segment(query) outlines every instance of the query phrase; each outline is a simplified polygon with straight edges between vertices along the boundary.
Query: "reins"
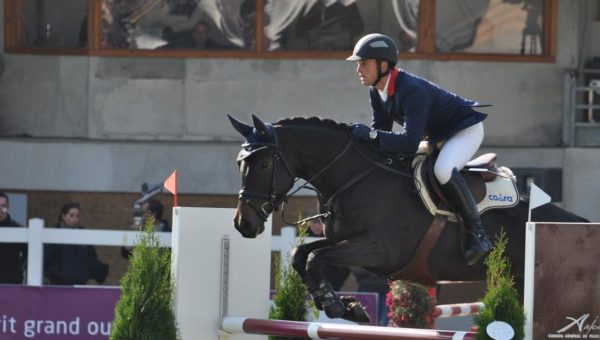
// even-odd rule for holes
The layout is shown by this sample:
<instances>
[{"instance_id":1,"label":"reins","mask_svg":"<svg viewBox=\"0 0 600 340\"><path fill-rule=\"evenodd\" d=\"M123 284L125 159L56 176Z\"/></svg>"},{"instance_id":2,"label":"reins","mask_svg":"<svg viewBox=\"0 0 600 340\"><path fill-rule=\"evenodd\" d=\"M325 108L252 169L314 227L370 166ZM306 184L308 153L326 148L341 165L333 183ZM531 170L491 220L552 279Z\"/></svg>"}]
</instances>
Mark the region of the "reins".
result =
<instances>
[{"instance_id":1,"label":"reins","mask_svg":"<svg viewBox=\"0 0 600 340\"><path fill-rule=\"evenodd\" d=\"M289 225L296 225L304 223L317 218L327 218L331 213L331 207L335 198L344 191L356 184L379 168L405 177L410 179L414 179L414 175L390 167L393 162L393 158L387 158L383 164L371 159L357 148L354 143L355 139L350 138L343 150L329 163L315 175L291 193L286 195L282 205L281 214L282 221ZM334 193L326 200L323 194L313 186L312 181L322 174L336 163L351 147L363 158L375 166L366 170L351 178L338 187ZM284 212L285 206L287 202L287 198L291 197L303 188L315 191L320 202L324 205L326 212L318 214L292 222L286 220ZM297 181L299 177L294 180Z\"/></svg>"}]
</instances>

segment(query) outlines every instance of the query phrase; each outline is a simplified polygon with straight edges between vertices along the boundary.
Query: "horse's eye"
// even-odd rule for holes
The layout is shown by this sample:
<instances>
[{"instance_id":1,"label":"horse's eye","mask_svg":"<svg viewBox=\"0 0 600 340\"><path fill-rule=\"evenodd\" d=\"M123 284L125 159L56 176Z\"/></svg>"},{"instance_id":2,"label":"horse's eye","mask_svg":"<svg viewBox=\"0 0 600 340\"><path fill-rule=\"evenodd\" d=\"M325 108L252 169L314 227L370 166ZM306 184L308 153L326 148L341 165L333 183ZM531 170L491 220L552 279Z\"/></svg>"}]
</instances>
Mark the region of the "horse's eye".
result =
<instances>
[{"instance_id":1,"label":"horse's eye","mask_svg":"<svg viewBox=\"0 0 600 340\"><path fill-rule=\"evenodd\" d=\"M266 169L269 165L269 161L262 161L259 166L260 166L261 169Z\"/></svg>"}]
</instances>

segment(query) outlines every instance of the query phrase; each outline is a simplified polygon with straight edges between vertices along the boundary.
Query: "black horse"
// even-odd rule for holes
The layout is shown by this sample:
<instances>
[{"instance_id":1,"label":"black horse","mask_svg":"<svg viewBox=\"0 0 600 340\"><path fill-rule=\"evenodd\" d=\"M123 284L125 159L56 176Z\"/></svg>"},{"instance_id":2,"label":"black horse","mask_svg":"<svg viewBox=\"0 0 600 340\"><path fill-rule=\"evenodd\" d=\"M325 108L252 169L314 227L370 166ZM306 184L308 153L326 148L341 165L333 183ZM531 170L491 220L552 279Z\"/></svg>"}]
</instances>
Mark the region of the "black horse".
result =
<instances>
[{"instance_id":1,"label":"black horse","mask_svg":"<svg viewBox=\"0 0 600 340\"><path fill-rule=\"evenodd\" d=\"M362 311L352 300L338 298L322 275L333 266L357 266L388 277L402 269L411 260L420 241L433 219L418 195L412 176L412 157L400 158L382 154L368 143L353 140L348 125L317 118L295 118L282 120L273 125L264 123L254 115L252 127L230 117L231 125L247 139L237 159L243 182L234 222L235 227L244 237L253 238L263 231L266 218L282 204L297 178L305 179L318 190L321 210L325 213L325 239L302 245L295 249L292 263L313 297L318 308L323 309L329 317L338 317L361 322L366 321ZM486 280L486 268L482 261L474 266L466 266L461 247L462 229L457 223L448 223L430 254L427 264L428 271L436 280ZM504 230L509 241L506 250L518 288L522 289L524 274L524 243L528 204L523 200L513 208L489 210L482 215L483 224L492 236ZM585 220L552 204L547 204L534 210L533 219L539 221L580 222ZM390 161L398 163L392 171Z\"/></svg>"}]
</instances>

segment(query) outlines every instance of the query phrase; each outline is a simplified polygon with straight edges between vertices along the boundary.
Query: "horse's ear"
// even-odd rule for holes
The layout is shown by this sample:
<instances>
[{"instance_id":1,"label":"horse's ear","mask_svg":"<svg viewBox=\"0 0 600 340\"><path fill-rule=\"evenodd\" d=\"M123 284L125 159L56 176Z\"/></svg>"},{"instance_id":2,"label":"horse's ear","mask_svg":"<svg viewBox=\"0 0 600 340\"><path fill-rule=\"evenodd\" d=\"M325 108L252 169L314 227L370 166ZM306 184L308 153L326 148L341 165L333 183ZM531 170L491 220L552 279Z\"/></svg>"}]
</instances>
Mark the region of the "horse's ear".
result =
<instances>
[{"instance_id":1,"label":"horse's ear","mask_svg":"<svg viewBox=\"0 0 600 340\"><path fill-rule=\"evenodd\" d=\"M230 115L229 114L227 115L233 127L243 136L247 138L248 136L252 134L253 128L253 127L242 122L234 118Z\"/></svg>"},{"instance_id":2,"label":"horse's ear","mask_svg":"<svg viewBox=\"0 0 600 340\"><path fill-rule=\"evenodd\" d=\"M254 126L259 133L261 135L265 136L269 135L269 132L270 130L263 121L253 114L252 113L252 118Z\"/></svg>"}]
</instances>

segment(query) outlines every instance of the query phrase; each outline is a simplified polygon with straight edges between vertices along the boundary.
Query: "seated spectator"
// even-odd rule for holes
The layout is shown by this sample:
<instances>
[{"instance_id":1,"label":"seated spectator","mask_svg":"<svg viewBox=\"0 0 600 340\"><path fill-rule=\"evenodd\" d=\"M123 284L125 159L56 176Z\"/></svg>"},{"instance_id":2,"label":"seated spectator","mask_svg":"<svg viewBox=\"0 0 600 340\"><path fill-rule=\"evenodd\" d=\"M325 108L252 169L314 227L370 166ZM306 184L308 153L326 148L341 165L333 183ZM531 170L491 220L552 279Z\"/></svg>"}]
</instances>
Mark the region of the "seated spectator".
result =
<instances>
[{"instance_id":1,"label":"seated spectator","mask_svg":"<svg viewBox=\"0 0 600 340\"><path fill-rule=\"evenodd\" d=\"M224 47L209 37L210 27L206 21L201 20L196 23L191 31L181 32L174 32L171 27L168 26L164 28L162 33L163 37L168 43L160 48L163 49L197 49L201 50L218 49L223 49Z\"/></svg>"},{"instance_id":2,"label":"seated spectator","mask_svg":"<svg viewBox=\"0 0 600 340\"><path fill-rule=\"evenodd\" d=\"M49 244L44 246L44 262L45 276L47 276L51 284L60 285L85 285L89 279L93 279L99 283L103 283L108 275L109 266L99 261L94 247L87 245L75 245ZM54 227L59 228L84 229L79 224L80 205L76 202L72 202L64 205L61 210L58 219L58 224Z\"/></svg>"},{"instance_id":3,"label":"seated spectator","mask_svg":"<svg viewBox=\"0 0 600 340\"><path fill-rule=\"evenodd\" d=\"M23 284L23 273L27 255L27 245L22 243L0 243L0 283L17 284ZM8 212L9 210L9 197L4 193L0 191L0 227L22 227L19 223L13 220Z\"/></svg>"}]
</instances>

